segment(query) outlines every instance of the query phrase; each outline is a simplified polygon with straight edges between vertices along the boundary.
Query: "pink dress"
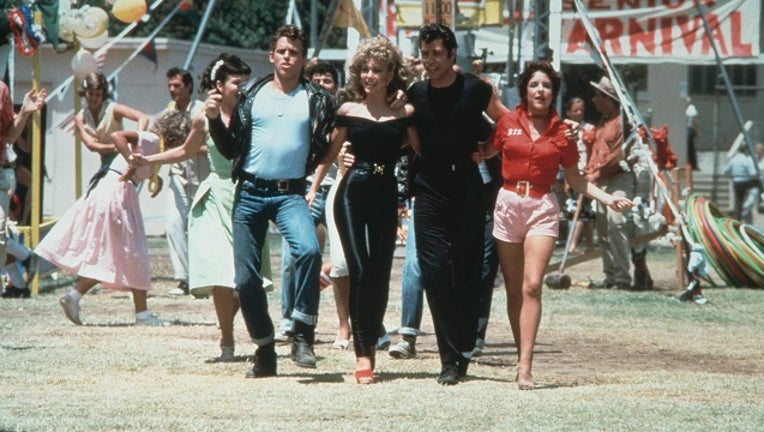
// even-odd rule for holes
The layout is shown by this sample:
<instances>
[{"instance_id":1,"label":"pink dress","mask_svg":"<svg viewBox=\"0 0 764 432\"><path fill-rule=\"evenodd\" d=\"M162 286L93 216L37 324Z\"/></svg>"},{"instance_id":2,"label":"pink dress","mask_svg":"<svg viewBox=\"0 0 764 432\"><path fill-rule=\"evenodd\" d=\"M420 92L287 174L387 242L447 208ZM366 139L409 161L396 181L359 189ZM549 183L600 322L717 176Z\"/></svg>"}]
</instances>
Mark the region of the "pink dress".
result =
<instances>
[{"instance_id":1,"label":"pink dress","mask_svg":"<svg viewBox=\"0 0 764 432\"><path fill-rule=\"evenodd\" d=\"M35 249L35 253L66 271L101 282L107 288L118 290L138 289L148 291L151 286L151 280L147 241L136 186L152 175L153 166L140 167L129 181L120 181L119 177L129 166L123 157L119 156L109 164L104 176L81 197L60 219ZM138 143L133 149L147 156L159 150L159 138L153 133L139 132Z\"/></svg>"}]
</instances>

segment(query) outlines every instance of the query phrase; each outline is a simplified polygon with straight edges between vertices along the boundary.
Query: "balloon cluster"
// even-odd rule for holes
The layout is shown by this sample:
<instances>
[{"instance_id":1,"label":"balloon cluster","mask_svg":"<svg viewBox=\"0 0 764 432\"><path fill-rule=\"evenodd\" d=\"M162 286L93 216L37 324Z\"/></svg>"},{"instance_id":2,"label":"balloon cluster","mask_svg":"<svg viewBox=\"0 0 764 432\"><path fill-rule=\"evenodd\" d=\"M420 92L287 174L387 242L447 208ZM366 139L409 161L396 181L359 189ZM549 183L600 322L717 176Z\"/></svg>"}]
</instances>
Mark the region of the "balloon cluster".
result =
<instances>
[{"instance_id":1,"label":"balloon cluster","mask_svg":"<svg viewBox=\"0 0 764 432\"><path fill-rule=\"evenodd\" d=\"M75 78L82 79L89 73L98 70L98 63L89 50L96 50L104 45L109 39L108 29L109 21L108 13L104 9L87 5L63 12L59 15L59 38L64 41L79 45L80 49L72 58L71 65ZM111 13L114 17L125 23L131 23L139 20L145 15L147 8L145 0L107 0L106 4L112 4Z\"/></svg>"}]
</instances>

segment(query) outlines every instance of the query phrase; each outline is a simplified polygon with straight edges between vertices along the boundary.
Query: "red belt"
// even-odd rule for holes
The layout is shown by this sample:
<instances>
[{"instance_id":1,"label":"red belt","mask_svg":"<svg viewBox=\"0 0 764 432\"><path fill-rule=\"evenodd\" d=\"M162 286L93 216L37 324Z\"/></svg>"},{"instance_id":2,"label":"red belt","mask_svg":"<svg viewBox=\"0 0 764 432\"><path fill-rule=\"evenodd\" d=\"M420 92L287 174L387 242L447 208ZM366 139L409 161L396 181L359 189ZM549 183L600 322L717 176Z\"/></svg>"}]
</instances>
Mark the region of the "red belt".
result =
<instances>
[{"instance_id":1,"label":"red belt","mask_svg":"<svg viewBox=\"0 0 764 432\"><path fill-rule=\"evenodd\" d=\"M546 185L532 184L528 181L517 181L516 183L505 181L503 187L505 189L524 197L530 197L536 199L540 199L542 198L551 191L551 185Z\"/></svg>"}]
</instances>

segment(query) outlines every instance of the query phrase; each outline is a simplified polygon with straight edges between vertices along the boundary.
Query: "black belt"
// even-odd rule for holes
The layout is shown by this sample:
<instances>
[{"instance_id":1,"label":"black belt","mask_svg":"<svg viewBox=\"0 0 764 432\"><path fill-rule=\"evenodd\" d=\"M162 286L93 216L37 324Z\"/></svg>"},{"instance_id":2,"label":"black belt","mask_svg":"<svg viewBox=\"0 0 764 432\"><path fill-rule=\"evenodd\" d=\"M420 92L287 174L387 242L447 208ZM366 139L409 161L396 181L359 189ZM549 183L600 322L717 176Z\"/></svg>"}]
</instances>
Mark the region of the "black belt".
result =
<instances>
[{"instance_id":1,"label":"black belt","mask_svg":"<svg viewBox=\"0 0 764 432\"><path fill-rule=\"evenodd\" d=\"M293 193L304 194L306 186L306 181L304 178L294 179L265 179L259 178L247 172L242 171L238 174L240 178L251 183L255 188L272 193L286 194Z\"/></svg>"}]
</instances>

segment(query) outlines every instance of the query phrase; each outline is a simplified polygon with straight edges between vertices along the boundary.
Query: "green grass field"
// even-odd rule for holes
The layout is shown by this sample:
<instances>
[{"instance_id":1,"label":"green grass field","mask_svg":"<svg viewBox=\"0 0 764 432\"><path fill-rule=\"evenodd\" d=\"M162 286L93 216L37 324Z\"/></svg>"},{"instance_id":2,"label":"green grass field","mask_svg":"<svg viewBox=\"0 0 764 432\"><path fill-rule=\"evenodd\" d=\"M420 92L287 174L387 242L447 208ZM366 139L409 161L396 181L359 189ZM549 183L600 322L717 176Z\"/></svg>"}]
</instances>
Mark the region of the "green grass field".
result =
<instances>
[{"instance_id":1,"label":"green grass field","mask_svg":"<svg viewBox=\"0 0 764 432\"><path fill-rule=\"evenodd\" d=\"M150 308L175 325L164 328L133 327L132 303L127 294L102 290L86 295L82 305L83 326L74 326L65 319L56 301L69 287L54 288L30 300L0 300L0 430L38 431L188 430L213 431L431 431L764 431L764 315L764 291L724 288L706 289L707 306L679 302L673 279L673 252L669 249L655 249L647 259L660 289L642 293L576 288L565 291L545 290L543 314L534 363L535 391L520 392L514 383L515 350L507 322L503 289L496 289L485 354L471 366L467 381L454 387L441 387L435 382L439 368L430 315L426 311L416 360L392 360L385 351L378 354L378 383L359 387L352 380L353 354L331 349L335 328L331 290L323 291L316 351L320 361L316 370L297 369L288 359L289 345L279 346L279 377L257 380L243 379L253 350L240 317L236 317L237 363L208 363L219 351L212 301L173 297L166 294L172 286L161 243L153 242L155 289L149 300ZM396 258L386 324L397 325L400 314L400 258ZM570 268L574 282L598 275L598 262ZM279 319L279 289L269 294L272 318Z\"/></svg>"}]
</instances>

